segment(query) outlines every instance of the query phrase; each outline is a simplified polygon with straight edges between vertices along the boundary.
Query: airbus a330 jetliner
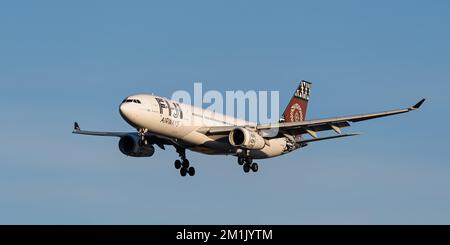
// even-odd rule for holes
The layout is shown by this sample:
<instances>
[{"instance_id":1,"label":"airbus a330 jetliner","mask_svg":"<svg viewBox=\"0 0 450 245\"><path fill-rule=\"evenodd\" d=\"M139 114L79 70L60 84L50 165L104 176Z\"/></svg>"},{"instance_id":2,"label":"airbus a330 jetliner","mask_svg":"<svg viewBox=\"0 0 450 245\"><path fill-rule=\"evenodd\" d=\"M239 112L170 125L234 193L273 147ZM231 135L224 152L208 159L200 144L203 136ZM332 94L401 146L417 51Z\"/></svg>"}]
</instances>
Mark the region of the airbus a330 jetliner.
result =
<instances>
[{"instance_id":1,"label":"airbus a330 jetliner","mask_svg":"<svg viewBox=\"0 0 450 245\"><path fill-rule=\"evenodd\" d=\"M305 120L311 88L311 82L301 81L285 110L279 122L272 124L257 124L189 105L176 102L163 97L141 94L130 96L123 100L119 108L120 114L125 121L137 130L137 132L108 132L86 131L80 129L79 125L75 121L73 133L86 135L119 137L119 150L125 155L135 157L151 157L155 151L155 145L164 150L166 145L174 146L181 159L174 162L175 169L179 169L181 176L195 175L195 169L191 166L186 156L186 149L207 154L236 156L238 164L243 166L244 172L258 172L258 165L252 159L264 159L282 155L304 147L313 142L357 135L358 134L342 134L340 129L348 126L352 123L382 117L409 112L419 108L426 99L423 99L413 106L409 108L373 113L313 120ZM333 130L337 135L325 137L317 137L317 131ZM303 135L311 135L309 139L304 138Z\"/></svg>"}]
</instances>

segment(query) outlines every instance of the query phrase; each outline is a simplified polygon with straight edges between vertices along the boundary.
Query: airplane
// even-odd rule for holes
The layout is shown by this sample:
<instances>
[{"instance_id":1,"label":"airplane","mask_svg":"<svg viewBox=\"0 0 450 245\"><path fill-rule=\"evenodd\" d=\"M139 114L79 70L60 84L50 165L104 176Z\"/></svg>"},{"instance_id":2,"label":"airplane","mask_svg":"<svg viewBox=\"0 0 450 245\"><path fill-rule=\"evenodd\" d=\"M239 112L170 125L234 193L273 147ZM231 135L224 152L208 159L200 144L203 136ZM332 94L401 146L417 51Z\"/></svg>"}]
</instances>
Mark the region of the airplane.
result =
<instances>
[{"instance_id":1,"label":"airplane","mask_svg":"<svg viewBox=\"0 0 450 245\"><path fill-rule=\"evenodd\" d=\"M424 103L425 98L408 108L372 113L312 120L305 120L311 89L311 83L302 79L278 122L269 124L257 124L175 101L159 96L140 94L129 96L123 100L119 107L120 116L130 125L135 128L138 132L110 132L88 131L81 130L78 123L74 123L73 133L83 135L119 137L118 147L123 154L133 157L151 157L155 151L155 145L164 150L166 145L172 145L178 154L180 159L175 160L174 165L179 171L181 176L195 176L195 168L190 163L186 156L186 149L196 152L213 155L231 155L237 157L238 164L242 166L245 173L258 171L259 165L252 160L276 157L304 147L313 142L359 135L355 133L342 134L341 129L348 126L352 123L409 112L418 109ZM334 131L336 135L324 137L318 137L317 132L329 130ZM302 137L309 134L308 138Z\"/></svg>"}]
</instances>

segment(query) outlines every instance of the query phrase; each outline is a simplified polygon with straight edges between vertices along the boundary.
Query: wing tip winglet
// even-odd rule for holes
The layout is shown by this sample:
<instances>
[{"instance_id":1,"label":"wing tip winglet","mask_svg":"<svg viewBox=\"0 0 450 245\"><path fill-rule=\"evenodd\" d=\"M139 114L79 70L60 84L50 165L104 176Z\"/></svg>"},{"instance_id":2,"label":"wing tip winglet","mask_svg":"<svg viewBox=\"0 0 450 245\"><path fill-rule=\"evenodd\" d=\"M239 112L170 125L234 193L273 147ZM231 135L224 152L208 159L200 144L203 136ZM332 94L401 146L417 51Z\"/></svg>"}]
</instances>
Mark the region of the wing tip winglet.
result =
<instances>
[{"instance_id":1,"label":"wing tip winglet","mask_svg":"<svg viewBox=\"0 0 450 245\"><path fill-rule=\"evenodd\" d=\"M413 110L419 109L424 102L425 102L425 98L422 99L413 106L410 108Z\"/></svg>"},{"instance_id":2,"label":"wing tip winglet","mask_svg":"<svg viewBox=\"0 0 450 245\"><path fill-rule=\"evenodd\" d=\"M76 122L74 122L74 127L73 132L76 132L80 131L80 128L78 123Z\"/></svg>"}]
</instances>

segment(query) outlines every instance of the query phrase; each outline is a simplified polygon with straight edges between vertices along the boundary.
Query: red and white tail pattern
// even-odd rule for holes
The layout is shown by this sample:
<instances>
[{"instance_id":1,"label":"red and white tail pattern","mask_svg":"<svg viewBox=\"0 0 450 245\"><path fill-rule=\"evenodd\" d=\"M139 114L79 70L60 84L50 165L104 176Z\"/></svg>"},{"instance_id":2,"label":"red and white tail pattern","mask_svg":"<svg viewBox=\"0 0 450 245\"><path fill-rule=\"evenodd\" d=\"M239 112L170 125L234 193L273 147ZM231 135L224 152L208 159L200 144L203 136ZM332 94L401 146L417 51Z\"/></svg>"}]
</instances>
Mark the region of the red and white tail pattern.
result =
<instances>
[{"instance_id":1,"label":"red and white tail pattern","mask_svg":"<svg viewBox=\"0 0 450 245\"><path fill-rule=\"evenodd\" d=\"M302 80L299 86L296 90L285 110L282 116L282 120L285 122L297 122L304 121L305 119L311 88L311 83L307 81Z\"/></svg>"}]
</instances>

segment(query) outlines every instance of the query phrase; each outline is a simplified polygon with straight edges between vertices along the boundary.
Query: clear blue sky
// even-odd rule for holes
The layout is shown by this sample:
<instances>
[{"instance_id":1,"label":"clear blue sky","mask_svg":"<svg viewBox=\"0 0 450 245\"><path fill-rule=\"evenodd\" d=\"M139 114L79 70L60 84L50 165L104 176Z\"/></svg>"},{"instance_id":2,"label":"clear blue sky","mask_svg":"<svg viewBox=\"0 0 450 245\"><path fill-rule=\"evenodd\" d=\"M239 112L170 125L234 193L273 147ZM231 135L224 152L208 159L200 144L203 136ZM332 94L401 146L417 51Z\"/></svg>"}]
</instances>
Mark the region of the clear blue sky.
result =
<instances>
[{"instance_id":1,"label":"clear blue sky","mask_svg":"<svg viewBox=\"0 0 450 245\"><path fill-rule=\"evenodd\" d=\"M163 3L147 1L12 1L0 3L0 133L2 141L0 149L0 224L334 224L450 224L449 108L450 104L450 2L437 1L167 1ZM193 82L202 81L205 89L226 90L279 90L282 97L280 103L283 107L300 79L312 81L313 87L307 119L336 116L410 106L423 97L428 99L420 112L355 124L345 132L363 132L362 136L313 144L303 149L278 158L260 161L260 171L256 174L244 174L235 158L187 153L198 174L192 178L181 178L172 165L177 156L173 149L158 150L152 158L137 159L124 156L118 151L116 139L75 136L71 134L73 120L77 120L86 129L109 130L133 130L120 117L117 106L126 95L143 92L169 96L176 89L193 90Z\"/></svg>"}]
</instances>

